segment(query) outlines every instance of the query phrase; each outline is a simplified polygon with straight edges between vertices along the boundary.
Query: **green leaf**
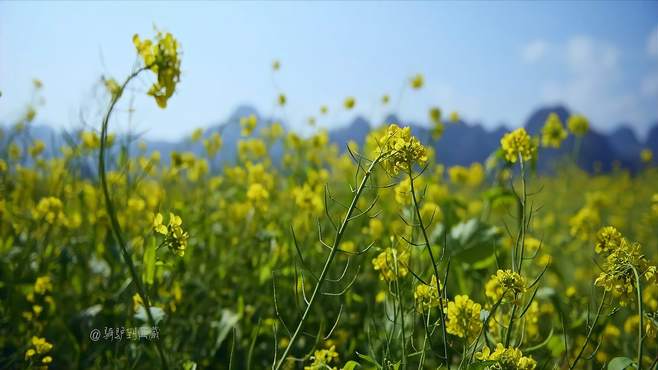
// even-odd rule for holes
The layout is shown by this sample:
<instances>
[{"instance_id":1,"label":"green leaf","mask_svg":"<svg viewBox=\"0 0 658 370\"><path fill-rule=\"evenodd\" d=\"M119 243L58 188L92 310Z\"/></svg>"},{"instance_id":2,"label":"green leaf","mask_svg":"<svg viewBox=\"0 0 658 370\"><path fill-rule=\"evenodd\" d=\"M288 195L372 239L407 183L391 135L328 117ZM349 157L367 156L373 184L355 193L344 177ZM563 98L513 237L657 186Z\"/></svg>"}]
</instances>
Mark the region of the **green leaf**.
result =
<instances>
[{"instance_id":1,"label":"green leaf","mask_svg":"<svg viewBox=\"0 0 658 370\"><path fill-rule=\"evenodd\" d=\"M622 370L627 368L630 366L634 366L634 362L629 358L625 357L614 357L608 364L607 370Z\"/></svg>"},{"instance_id":2,"label":"green leaf","mask_svg":"<svg viewBox=\"0 0 658 370\"><path fill-rule=\"evenodd\" d=\"M471 264L473 268L485 268L495 262L494 253L494 246L498 241L500 237L500 233L498 228L474 218L455 225L450 231L447 240L447 247L454 259L466 263Z\"/></svg>"},{"instance_id":3,"label":"green leaf","mask_svg":"<svg viewBox=\"0 0 658 370\"><path fill-rule=\"evenodd\" d=\"M353 370L359 366L361 365L355 361L348 361L343 367L342 369L345 370Z\"/></svg>"},{"instance_id":4,"label":"green leaf","mask_svg":"<svg viewBox=\"0 0 658 370\"><path fill-rule=\"evenodd\" d=\"M362 354L357 352L357 355L369 365L368 369L382 369L382 367L375 359L368 355Z\"/></svg>"},{"instance_id":5,"label":"green leaf","mask_svg":"<svg viewBox=\"0 0 658 370\"><path fill-rule=\"evenodd\" d=\"M211 322L211 327L218 329L218 334L217 339L215 343L213 351L213 355L220 347L228 335L232 328L236 326L241 316L228 309L222 309L222 317L219 322L215 321Z\"/></svg>"},{"instance_id":6,"label":"green leaf","mask_svg":"<svg viewBox=\"0 0 658 370\"><path fill-rule=\"evenodd\" d=\"M150 242L146 248L143 259L144 267L143 279L147 284L152 285L154 281L155 270L156 262L156 253L155 238L150 238Z\"/></svg>"}]
</instances>

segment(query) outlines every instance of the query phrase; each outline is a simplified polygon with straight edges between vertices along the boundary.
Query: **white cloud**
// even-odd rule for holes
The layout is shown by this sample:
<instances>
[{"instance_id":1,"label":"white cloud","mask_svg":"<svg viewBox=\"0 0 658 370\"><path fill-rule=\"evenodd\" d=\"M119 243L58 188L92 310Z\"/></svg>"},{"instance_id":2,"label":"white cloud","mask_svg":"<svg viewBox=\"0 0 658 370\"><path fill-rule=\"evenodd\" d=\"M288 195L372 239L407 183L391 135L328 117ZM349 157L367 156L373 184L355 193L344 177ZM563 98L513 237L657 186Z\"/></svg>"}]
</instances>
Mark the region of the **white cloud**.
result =
<instances>
[{"instance_id":1,"label":"white cloud","mask_svg":"<svg viewBox=\"0 0 658 370\"><path fill-rule=\"evenodd\" d=\"M545 81L542 91L544 101L552 103L566 103L572 109L589 117L599 128L608 129L613 127L622 122L629 122L642 127L647 124L649 120L655 119L655 112L647 111L645 103L648 96L655 96L658 89L658 76L649 76L639 83L635 89L629 89L624 84L626 78L622 64L620 48L605 41L596 39L586 36L573 36L562 45L556 46L554 51L559 57L566 77L560 80Z\"/></svg>"},{"instance_id":2,"label":"white cloud","mask_svg":"<svg viewBox=\"0 0 658 370\"><path fill-rule=\"evenodd\" d=\"M538 61L543 58L546 54L548 50L548 45L545 41L541 40L535 40L528 44L524 47L521 53L522 60L526 63L534 63Z\"/></svg>"},{"instance_id":3,"label":"white cloud","mask_svg":"<svg viewBox=\"0 0 658 370\"><path fill-rule=\"evenodd\" d=\"M649 74L643 79L642 84L641 90L643 94L648 97L654 97L658 96L658 71L656 71L650 74Z\"/></svg>"},{"instance_id":4,"label":"white cloud","mask_svg":"<svg viewBox=\"0 0 658 370\"><path fill-rule=\"evenodd\" d=\"M658 59L658 26L656 26L649 36L648 40L647 41L647 52L650 56L657 57Z\"/></svg>"}]
</instances>

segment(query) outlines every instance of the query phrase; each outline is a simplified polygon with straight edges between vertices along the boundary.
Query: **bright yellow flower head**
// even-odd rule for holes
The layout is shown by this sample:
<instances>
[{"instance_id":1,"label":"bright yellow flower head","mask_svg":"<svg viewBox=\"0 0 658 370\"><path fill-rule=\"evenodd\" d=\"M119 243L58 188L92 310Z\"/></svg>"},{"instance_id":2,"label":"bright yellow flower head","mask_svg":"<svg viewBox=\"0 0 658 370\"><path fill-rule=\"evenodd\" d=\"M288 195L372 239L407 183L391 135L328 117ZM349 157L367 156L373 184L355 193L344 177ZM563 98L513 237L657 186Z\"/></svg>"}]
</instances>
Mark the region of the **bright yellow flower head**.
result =
<instances>
[{"instance_id":1,"label":"bright yellow flower head","mask_svg":"<svg viewBox=\"0 0 658 370\"><path fill-rule=\"evenodd\" d=\"M584 136L588 132L589 128L589 122L586 117L577 114L575 115L571 115L568 120L567 124L569 131L573 133L575 136L580 137Z\"/></svg>"},{"instance_id":2,"label":"bright yellow flower head","mask_svg":"<svg viewBox=\"0 0 658 370\"><path fill-rule=\"evenodd\" d=\"M183 256L187 247L187 243L189 238L189 234L183 230L181 217L169 212L169 221L168 225L163 225L163 216L159 213L155 214L153 220L153 228L155 232L164 235L163 245L167 246L172 252L181 257Z\"/></svg>"},{"instance_id":3,"label":"bright yellow flower head","mask_svg":"<svg viewBox=\"0 0 658 370\"><path fill-rule=\"evenodd\" d=\"M611 226L606 226L599 231L597 235L595 246L595 252L603 256L606 256L620 247L622 242L622 235L615 227Z\"/></svg>"},{"instance_id":4,"label":"bright yellow flower head","mask_svg":"<svg viewBox=\"0 0 658 370\"><path fill-rule=\"evenodd\" d=\"M382 155L384 160L384 165L387 170L393 174L397 174L401 171L408 171L415 163L422 165L426 163L428 159L426 149L418 140L417 138L411 135L411 131L409 127L401 128L395 124L391 124L387 129L385 133L379 140L378 144L377 155Z\"/></svg>"},{"instance_id":5,"label":"bright yellow flower head","mask_svg":"<svg viewBox=\"0 0 658 370\"><path fill-rule=\"evenodd\" d=\"M509 133L505 134L501 140L501 147L508 162L515 163L520 158L524 161L529 161L536 158L537 150L537 146L535 140L528 134L524 128L519 128Z\"/></svg>"},{"instance_id":6,"label":"bright yellow flower head","mask_svg":"<svg viewBox=\"0 0 658 370\"><path fill-rule=\"evenodd\" d=\"M180 79L180 66L179 43L171 33L166 33L158 32L153 40L146 39L142 41L136 33L133 37L133 42L144 64L144 67L149 69L157 76L157 80L151 87L148 92L149 95L154 97L159 107L165 108L168 100L174 93L176 85Z\"/></svg>"},{"instance_id":7,"label":"bright yellow flower head","mask_svg":"<svg viewBox=\"0 0 658 370\"><path fill-rule=\"evenodd\" d=\"M525 278L518 273L510 270L498 270L496 274L491 276L490 280L485 285L485 294L495 302L496 302L502 298L505 298L513 301L516 300L518 295L524 293L527 288L527 283Z\"/></svg>"},{"instance_id":8,"label":"bright yellow flower head","mask_svg":"<svg viewBox=\"0 0 658 370\"><path fill-rule=\"evenodd\" d=\"M545 147L559 148L563 140L565 140L567 136L567 131L565 130L559 117L556 113L551 113L548 117L544 126L542 129L542 145Z\"/></svg>"},{"instance_id":9,"label":"bright yellow flower head","mask_svg":"<svg viewBox=\"0 0 658 370\"><path fill-rule=\"evenodd\" d=\"M536 361L530 356L523 356L523 355L520 349L511 347L507 348L500 343L498 343L493 353L486 345L481 352L478 352L475 356L477 360L484 361L496 361L495 365L490 367L491 369L512 370L534 370L537 365Z\"/></svg>"},{"instance_id":10,"label":"bright yellow flower head","mask_svg":"<svg viewBox=\"0 0 658 370\"><path fill-rule=\"evenodd\" d=\"M407 250L401 252L397 249L391 248L387 248L371 261L375 270L379 271L381 280L391 281L397 279L397 277L405 277L408 273L409 254Z\"/></svg>"},{"instance_id":11,"label":"bright yellow flower head","mask_svg":"<svg viewBox=\"0 0 658 370\"><path fill-rule=\"evenodd\" d=\"M34 285L34 292L38 294L44 294L50 291L52 291L52 283L50 277L46 275L46 276L37 277L37 278Z\"/></svg>"},{"instance_id":12,"label":"bright yellow flower head","mask_svg":"<svg viewBox=\"0 0 658 370\"><path fill-rule=\"evenodd\" d=\"M336 369L329 366L334 360L338 360L338 354L335 350L335 345L333 345L328 349L316 350L311 358L312 362L310 366L305 366L304 370L313 370Z\"/></svg>"},{"instance_id":13,"label":"bright yellow flower head","mask_svg":"<svg viewBox=\"0 0 658 370\"><path fill-rule=\"evenodd\" d=\"M416 306L419 312L424 312L431 308L438 307L440 302L439 297L439 289L442 290L443 288L442 284L439 283L439 287L437 289L437 281L435 276L433 274L430 284L428 285L420 283L417 285L414 291L414 297L416 302Z\"/></svg>"},{"instance_id":14,"label":"bright yellow flower head","mask_svg":"<svg viewBox=\"0 0 658 370\"><path fill-rule=\"evenodd\" d=\"M456 295L453 301L448 302L447 308L445 310L447 320L446 323L446 329L448 333L468 340L476 337L482 328L483 324L480 318L481 309L481 305L473 301L466 295Z\"/></svg>"}]
</instances>

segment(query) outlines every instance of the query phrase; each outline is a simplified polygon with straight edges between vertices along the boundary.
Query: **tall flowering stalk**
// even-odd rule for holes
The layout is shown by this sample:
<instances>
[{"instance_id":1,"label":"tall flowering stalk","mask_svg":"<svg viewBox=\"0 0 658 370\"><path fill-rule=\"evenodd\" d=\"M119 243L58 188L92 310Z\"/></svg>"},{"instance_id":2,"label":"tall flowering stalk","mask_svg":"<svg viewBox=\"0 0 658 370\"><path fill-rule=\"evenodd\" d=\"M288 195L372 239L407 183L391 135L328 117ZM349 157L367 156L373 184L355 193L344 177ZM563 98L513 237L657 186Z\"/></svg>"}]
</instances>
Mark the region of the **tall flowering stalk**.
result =
<instances>
[{"instance_id":1,"label":"tall flowering stalk","mask_svg":"<svg viewBox=\"0 0 658 370\"><path fill-rule=\"evenodd\" d=\"M120 85L113 79L106 80L106 86L111 94L111 102L102 120L99 157L99 175L107 212L109 216L112 232L121 250L123 258L129 269L132 279L135 284L138 293L144 305L149 323L152 327L157 326L151 311L151 306L142 281L133 262L121 229L114 203L110 195L106 170L106 155L108 143L108 130L109 122L115 107L129 83L143 72L150 70L156 74L158 80L149 91L149 95L154 96L158 105L162 108L166 107L167 100L173 93L180 74L180 61L178 57L178 44L171 34L163 35L159 32L154 42L150 40L141 41L137 35L132 39L144 64L126 78L124 82ZM155 341L157 350L160 357L162 368L168 369L167 360L160 341Z\"/></svg>"}]
</instances>

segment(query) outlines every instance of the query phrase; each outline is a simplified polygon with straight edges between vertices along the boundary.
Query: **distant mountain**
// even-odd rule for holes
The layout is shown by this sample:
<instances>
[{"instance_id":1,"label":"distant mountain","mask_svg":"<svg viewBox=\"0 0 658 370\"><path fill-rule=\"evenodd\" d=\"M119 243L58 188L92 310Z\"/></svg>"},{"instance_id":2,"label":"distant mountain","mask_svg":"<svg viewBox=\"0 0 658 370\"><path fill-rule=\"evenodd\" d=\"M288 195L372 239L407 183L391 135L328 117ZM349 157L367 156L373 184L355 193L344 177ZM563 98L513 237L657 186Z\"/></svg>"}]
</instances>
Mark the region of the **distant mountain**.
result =
<instances>
[{"instance_id":1,"label":"distant mountain","mask_svg":"<svg viewBox=\"0 0 658 370\"><path fill-rule=\"evenodd\" d=\"M649 131L645 146L653 151L654 154L658 156L658 122L656 122Z\"/></svg>"},{"instance_id":2,"label":"distant mountain","mask_svg":"<svg viewBox=\"0 0 658 370\"><path fill-rule=\"evenodd\" d=\"M431 141L431 134L427 124L404 121L394 114L389 114L381 124L402 123L411 127L413 134L426 144L432 143L438 160L447 165L466 165L476 162L482 162L499 147L501 137L509 130L503 126L492 130L484 128L481 124L464 122L446 123L443 136L437 141ZM626 125L621 125L610 134L604 134L592 128L582 141L579 156L579 165L589 171L599 168L604 171L610 170L615 163L632 171L640 169L639 154L643 148L651 148L658 156L658 121L650 130L646 141L642 142L638 139L634 131ZM219 160L214 166L235 161L238 141L242 139L241 134L240 118L253 114L259 119L255 132L256 137L260 129L277 119L262 117L256 109L247 105L238 106L227 119L212 126L204 131L204 138L217 131L222 135L223 146L218 156ZM343 151L346 144L352 140L362 145L374 125L363 117L358 116L347 125L330 130L329 135L330 142L337 145ZM77 140L77 133L69 133L57 131L48 126L35 125L30 128L30 138L24 140L41 139L47 144L47 155L57 155L59 147L71 140ZM164 163L168 163L172 151L190 151L199 155L205 152L201 143L192 143L189 136L176 142L145 140L149 153L158 150ZM570 114L569 110L562 105L539 108L529 116L524 126L531 135L539 135L549 114L556 113L565 125ZM540 170L549 170L557 158L574 154L575 138L571 135L559 149L549 149L542 152L538 166ZM274 162L278 163L283 152L282 143L277 143L270 154ZM137 152L137 140L131 143L130 149L131 153ZM125 142L127 137L120 137L117 142ZM0 139L0 144L8 139Z\"/></svg>"}]
</instances>

